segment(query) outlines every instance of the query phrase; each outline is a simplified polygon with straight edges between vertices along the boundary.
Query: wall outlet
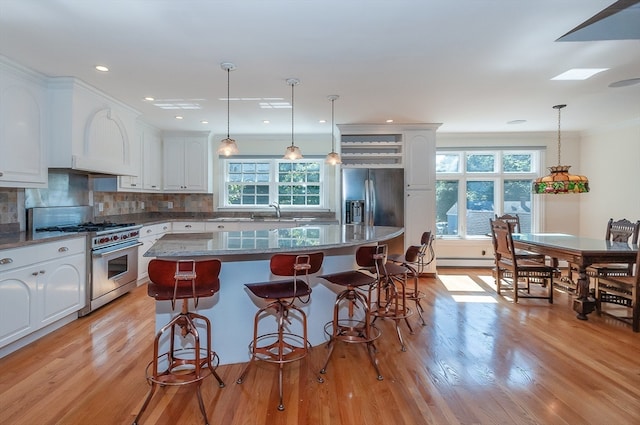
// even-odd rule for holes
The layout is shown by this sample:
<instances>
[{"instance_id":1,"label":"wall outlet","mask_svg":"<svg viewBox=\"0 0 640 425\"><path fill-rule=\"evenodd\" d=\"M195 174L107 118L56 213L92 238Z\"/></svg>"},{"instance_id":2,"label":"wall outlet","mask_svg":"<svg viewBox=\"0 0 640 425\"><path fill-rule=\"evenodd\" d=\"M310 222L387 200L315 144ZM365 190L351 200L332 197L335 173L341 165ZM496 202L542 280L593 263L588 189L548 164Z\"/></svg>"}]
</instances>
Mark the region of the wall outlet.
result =
<instances>
[{"instance_id":1,"label":"wall outlet","mask_svg":"<svg viewBox=\"0 0 640 425\"><path fill-rule=\"evenodd\" d=\"M104 210L104 204L102 203L98 203L98 210L99 212L103 212Z\"/></svg>"},{"instance_id":2,"label":"wall outlet","mask_svg":"<svg viewBox=\"0 0 640 425\"><path fill-rule=\"evenodd\" d=\"M145 208L145 204L144 202L140 202L140 209L144 210Z\"/></svg>"},{"instance_id":3,"label":"wall outlet","mask_svg":"<svg viewBox=\"0 0 640 425\"><path fill-rule=\"evenodd\" d=\"M169 209L173 209L173 203L172 201L168 201L167 204L167 208Z\"/></svg>"}]
</instances>

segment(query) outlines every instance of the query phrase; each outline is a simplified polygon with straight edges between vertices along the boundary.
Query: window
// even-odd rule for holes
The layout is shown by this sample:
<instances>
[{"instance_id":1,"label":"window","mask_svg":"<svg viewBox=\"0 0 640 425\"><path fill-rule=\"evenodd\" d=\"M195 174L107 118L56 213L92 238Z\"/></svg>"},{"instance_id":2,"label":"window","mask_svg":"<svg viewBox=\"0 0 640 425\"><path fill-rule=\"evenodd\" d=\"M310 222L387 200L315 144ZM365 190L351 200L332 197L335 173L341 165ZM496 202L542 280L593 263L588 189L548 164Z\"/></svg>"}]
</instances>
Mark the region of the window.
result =
<instances>
[{"instance_id":1,"label":"window","mask_svg":"<svg viewBox=\"0 0 640 425\"><path fill-rule=\"evenodd\" d=\"M293 161L277 159L225 159L224 164L224 206L231 207L253 207L268 206L273 200L277 200L281 206L310 207L323 207L323 160L305 160Z\"/></svg>"},{"instance_id":2,"label":"window","mask_svg":"<svg viewBox=\"0 0 640 425\"><path fill-rule=\"evenodd\" d=\"M437 234L444 237L484 237L490 232L489 219L502 214L519 214L522 232L529 232L537 228L538 220L533 203L531 188L540 167L540 155L538 150L472 150L438 150L436 157L436 223Z\"/></svg>"}]
</instances>

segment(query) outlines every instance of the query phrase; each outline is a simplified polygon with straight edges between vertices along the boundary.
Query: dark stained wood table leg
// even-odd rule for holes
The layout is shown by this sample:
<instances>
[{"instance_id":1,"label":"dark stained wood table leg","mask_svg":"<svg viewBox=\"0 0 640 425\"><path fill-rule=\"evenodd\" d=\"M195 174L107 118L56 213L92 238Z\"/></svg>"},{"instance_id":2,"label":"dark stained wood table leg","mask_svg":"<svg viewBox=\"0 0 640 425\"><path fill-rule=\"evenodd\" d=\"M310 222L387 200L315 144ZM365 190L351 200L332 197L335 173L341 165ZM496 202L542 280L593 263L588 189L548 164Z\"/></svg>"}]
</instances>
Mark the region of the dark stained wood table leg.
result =
<instances>
[{"instance_id":1,"label":"dark stained wood table leg","mask_svg":"<svg viewBox=\"0 0 640 425\"><path fill-rule=\"evenodd\" d=\"M579 276L577 282L577 297L573 301L573 309L578 313L576 317L580 320L588 320L587 315L594 311L596 303L594 298L589 296L589 280L586 273L586 265L581 264L579 267Z\"/></svg>"}]
</instances>

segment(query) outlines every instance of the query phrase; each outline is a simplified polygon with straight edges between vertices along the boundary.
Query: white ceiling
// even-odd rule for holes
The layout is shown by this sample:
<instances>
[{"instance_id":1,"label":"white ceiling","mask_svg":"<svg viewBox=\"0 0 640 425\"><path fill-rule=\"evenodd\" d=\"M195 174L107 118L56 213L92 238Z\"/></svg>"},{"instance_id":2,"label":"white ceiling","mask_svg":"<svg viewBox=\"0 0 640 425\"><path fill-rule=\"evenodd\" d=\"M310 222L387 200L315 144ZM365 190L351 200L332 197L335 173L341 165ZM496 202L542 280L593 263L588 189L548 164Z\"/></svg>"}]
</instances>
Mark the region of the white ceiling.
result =
<instances>
[{"instance_id":1,"label":"white ceiling","mask_svg":"<svg viewBox=\"0 0 640 425\"><path fill-rule=\"evenodd\" d=\"M0 0L0 55L50 76L75 76L139 110L144 120L164 130L209 130L218 135L226 135L226 72L220 68L220 62L233 62L238 68L231 72L231 98L281 98L289 102L292 90L284 81L291 76L302 80L295 90L295 133L331 133L330 124L320 124L319 119L331 120L330 94L341 95L335 104L335 123L384 123L387 118L399 123L443 123L440 132L493 132L548 131L557 129L557 114L552 105L568 103L562 114L562 130L582 130L640 118L640 84L615 88L607 87L615 81L640 77L640 40L554 41L612 4L614 0L161 0ZM261 109L257 100L231 101L231 134L291 134L291 109ZM161 99L180 99L199 104L202 109L179 111L184 120L175 120L176 111L161 109L143 100L146 95ZM611 68L585 81L553 81L549 80L570 68ZM640 28L640 9L636 3L624 24ZM110 72L101 74L93 69L96 64L108 65ZM521 125L506 124L513 120L528 120Z\"/></svg>"}]
</instances>

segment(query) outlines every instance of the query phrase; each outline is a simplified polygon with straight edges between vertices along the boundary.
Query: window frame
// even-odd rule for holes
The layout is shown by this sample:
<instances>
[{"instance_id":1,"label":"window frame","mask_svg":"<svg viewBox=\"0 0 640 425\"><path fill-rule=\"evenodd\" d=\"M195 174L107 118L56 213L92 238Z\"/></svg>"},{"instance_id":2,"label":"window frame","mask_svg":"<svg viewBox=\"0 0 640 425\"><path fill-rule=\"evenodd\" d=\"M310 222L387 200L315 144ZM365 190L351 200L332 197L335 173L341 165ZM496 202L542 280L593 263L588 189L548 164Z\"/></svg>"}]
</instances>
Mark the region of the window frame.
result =
<instances>
[{"instance_id":1,"label":"window frame","mask_svg":"<svg viewBox=\"0 0 640 425\"><path fill-rule=\"evenodd\" d=\"M504 199L505 181L518 180L530 180L531 182L537 178L542 167L543 156L543 148L503 147L491 148L487 147L477 148L436 148L436 162L438 155L459 155L457 171L438 172L436 167L436 188L439 181L458 181L457 206L457 229L456 234L437 234L438 238L449 239L485 239L489 235L467 235L467 182L480 181L493 181L494 186L493 193L493 213L499 215L504 214ZM531 171L524 172L503 171L503 161L505 155L517 155L519 154L531 155ZM494 156L494 171L467 171L467 158L469 154L477 155L490 154ZM531 220L531 231L536 232L541 226L542 219L541 212L541 202L532 193L530 198Z\"/></svg>"},{"instance_id":2,"label":"window frame","mask_svg":"<svg viewBox=\"0 0 640 425\"><path fill-rule=\"evenodd\" d=\"M285 163L314 163L318 165L319 181L312 184L319 186L319 204L315 205L299 204L292 204L280 203L281 209L298 209L302 210L315 209L327 209L325 174L325 168L324 159L311 157L293 161L281 158L267 157L252 157L240 158L236 157L234 158L221 158L221 171L220 198L218 202L221 208L244 210L249 209L253 210L263 208L268 208L268 205L275 200L279 200L279 189L283 184L290 185L291 183L278 181L280 164ZM245 185L245 182L230 182L229 163L261 163L269 165L269 178L268 182L246 182L250 185L255 184L264 184L269 186L268 197L269 200L267 204L234 204L229 202L229 184L238 184ZM300 187L305 183L299 183Z\"/></svg>"}]
</instances>

